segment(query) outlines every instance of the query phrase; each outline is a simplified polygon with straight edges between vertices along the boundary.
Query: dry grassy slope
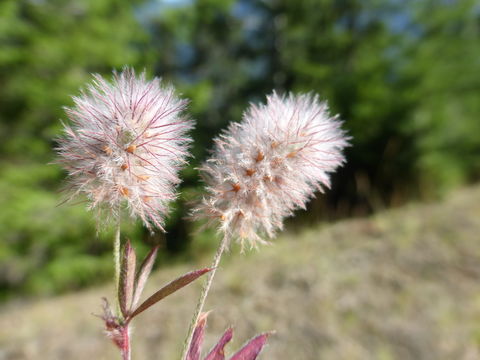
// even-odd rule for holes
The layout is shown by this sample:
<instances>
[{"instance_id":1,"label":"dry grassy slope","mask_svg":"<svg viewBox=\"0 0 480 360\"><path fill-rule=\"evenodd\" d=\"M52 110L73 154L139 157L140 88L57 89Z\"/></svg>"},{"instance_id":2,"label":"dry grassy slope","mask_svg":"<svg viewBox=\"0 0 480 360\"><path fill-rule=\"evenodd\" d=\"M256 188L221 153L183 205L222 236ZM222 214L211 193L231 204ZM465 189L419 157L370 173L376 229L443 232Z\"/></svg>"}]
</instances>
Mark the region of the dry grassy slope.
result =
<instances>
[{"instance_id":1,"label":"dry grassy slope","mask_svg":"<svg viewBox=\"0 0 480 360\"><path fill-rule=\"evenodd\" d=\"M228 350L236 348L249 337L261 331L277 329L260 359L290 360L317 359L353 360L358 359L433 359L480 359L480 186L458 192L442 203L426 205L412 205L367 219L344 221L331 226L310 230L298 235L284 235L276 244L245 256L230 253L219 274L206 308L214 310L210 318L206 342L209 346L228 324L234 324L236 329L235 341ZM24 306L10 306L0 312L0 359L116 359L117 355L113 347L101 336L101 322L89 314L99 309L100 297L112 293L107 287ZM134 337L134 359L177 359L187 324L200 283L179 292L137 319ZM153 284L161 284L187 270L184 265L159 272L151 279L149 291L153 290Z\"/></svg>"}]
</instances>

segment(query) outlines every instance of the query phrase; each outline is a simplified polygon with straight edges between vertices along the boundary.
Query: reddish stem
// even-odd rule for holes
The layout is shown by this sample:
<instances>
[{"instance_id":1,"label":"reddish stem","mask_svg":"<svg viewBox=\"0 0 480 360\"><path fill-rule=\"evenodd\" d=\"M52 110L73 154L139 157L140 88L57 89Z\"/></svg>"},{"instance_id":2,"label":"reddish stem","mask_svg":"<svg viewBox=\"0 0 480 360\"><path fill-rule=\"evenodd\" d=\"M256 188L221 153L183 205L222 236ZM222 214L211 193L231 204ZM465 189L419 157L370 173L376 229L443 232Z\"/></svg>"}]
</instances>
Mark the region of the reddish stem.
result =
<instances>
[{"instance_id":1,"label":"reddish stem","mask_svg":"<svg viewBox=\"0 0 480 360\"><path fill-rule=\"evenodd\" d=\"M127 322L123 328L123 333L122 331L123 338L121 352L122 356L122 360L131 360L131 351L130 344L129 329L129 325Z\"/></svg>"}]
</instances>

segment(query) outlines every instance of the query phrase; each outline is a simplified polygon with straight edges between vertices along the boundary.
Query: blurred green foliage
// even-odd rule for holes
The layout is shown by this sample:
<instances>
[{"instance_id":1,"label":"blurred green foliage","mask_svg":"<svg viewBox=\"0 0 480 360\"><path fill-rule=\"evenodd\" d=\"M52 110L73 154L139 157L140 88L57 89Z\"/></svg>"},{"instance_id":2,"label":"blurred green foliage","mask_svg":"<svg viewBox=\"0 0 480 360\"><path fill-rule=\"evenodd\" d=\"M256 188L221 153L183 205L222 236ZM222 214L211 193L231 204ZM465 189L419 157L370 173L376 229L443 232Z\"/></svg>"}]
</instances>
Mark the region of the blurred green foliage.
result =
<instances>
[{"instance_id":1,"label":"blurred green foliage","mask_svg":"<svg viewBox=\"0 0 480 360\"><path fill-rule=\"evenodd\" d=\"M79 94L79 89L89 80L92 72L107 73L126 64L147 66L148 61L145 49L149 38L139 25L133 14L132 2L109 0L64 1L60 0L38 1L7 0L0 2L0 201L2 208L0 215L0 297L6 297L17 291L40 294L46 294L77 288L111 276L110 234L101 232L98 236L92 213L86 213L82 206L57 206L61 203L60 185L64 176L58 167L46 164L53 159L54 137L58 135L61 126L59 119L64 117L62 107L71 104L71 95ZM129 234L139 233L139 229L130 229Z\"/></svg>"},{"instance_id":2,"label":"blurred green foliage","mask_svg":"<svg viewBox=\"0 0 480 360\"><path fill-rule=\"evenodd\" d=\"M200 184L194 167L205 157L213 136L229 122L239 120L248 102L260 102L270 91L315 91L329 102L333 111L340 114L354 140L347 154L348 164L335 177L333 191L311 204L311 219L360 214L415 198L430 198L456 186L478 179L480 174L480 77L480 8L475 0L365 0L178 0L174 1L126 0L3 0L0 4L0 203L0 292L5 297L19 291L26 293L52 293L80 287L111 276L110 232L97 233L92 214L85 211L82 204L57 206L62 198L59 190L64 175L58 167L46 164L53 160L54 139L60 131L60 118L66 118L61 107L71 105L71 99L91 78L91 73L108 74L127 65L173 82L183 94L191 99L190 112L197 121L192 165L183 172L184 182L182 196L174 206L166 237L149 235L137 225L124 229L137 246L146 249L148 243L162 241L165 248L161 262L168 262L172 253L187 254L193 225L184 219L188 209L188 201L198 197ZM204 251L214 234L210 232L197 236L195 250Z\"/></svg>"}]
</instances>

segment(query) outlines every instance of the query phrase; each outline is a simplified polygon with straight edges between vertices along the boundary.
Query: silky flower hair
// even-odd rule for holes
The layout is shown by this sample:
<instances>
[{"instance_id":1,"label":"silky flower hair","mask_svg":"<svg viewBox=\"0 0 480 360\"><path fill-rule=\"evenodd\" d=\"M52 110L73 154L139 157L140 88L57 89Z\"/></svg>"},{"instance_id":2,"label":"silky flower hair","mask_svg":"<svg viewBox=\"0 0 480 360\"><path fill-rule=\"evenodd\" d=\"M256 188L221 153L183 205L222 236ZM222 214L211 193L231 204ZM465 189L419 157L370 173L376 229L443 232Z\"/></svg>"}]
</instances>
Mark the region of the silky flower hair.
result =
<instances>
[{"instance_id":1,"label":"silky flower hair","mask_svg":"<svg viewBox=\"0 0 480 360\"><path fill-rule=\"evenodd\" d=\"M119 74L115 73L111 83L96 74L91 85L78 97L73 97L75 106L65 109L72 125L64 125L64 135L59 140L58 153L60 157L59 161L68 172L70 179L71 198L79 194L85 194L89 202L89 208L106 209L105 213L113 213L117 217L122 207L126 207L132 217L139 217L149 229L153 226L162 228L163 220L169 201L175 198L175 187L180 181L177 175L180 166L184 164L190 139L186 134L194 125L183 113L187 102L177 97L172 86L162 84L158 77L148 82L143 73L137 78L133 70L127 69Z\"/></svg>"},{"instance_id":2,"label":"silky flower hair","mask_svg":"<svg viewBox=\"0 0 480 360\"><path fill-rule=\"evenodd\" d=\"M225 236L239 240L242 244L246 241L252 246L265 241L261 238L265 236L273 238L277 229L282 229L283 219L298 208L303 208L316 191L330 186L329 174L344 162L342 151L348 144L348 138L341 128L341 122L337 116L331 116L326 102L320 102L317 95L312 94L279 96L275 92L267 98L267 105L252 105L244 114L242 122L232 124L216 139L211 158L200 169L207 186L208 194L194 212L197 218L205 217L219 221L221 231Z\"/></svg>"}]
</instances>

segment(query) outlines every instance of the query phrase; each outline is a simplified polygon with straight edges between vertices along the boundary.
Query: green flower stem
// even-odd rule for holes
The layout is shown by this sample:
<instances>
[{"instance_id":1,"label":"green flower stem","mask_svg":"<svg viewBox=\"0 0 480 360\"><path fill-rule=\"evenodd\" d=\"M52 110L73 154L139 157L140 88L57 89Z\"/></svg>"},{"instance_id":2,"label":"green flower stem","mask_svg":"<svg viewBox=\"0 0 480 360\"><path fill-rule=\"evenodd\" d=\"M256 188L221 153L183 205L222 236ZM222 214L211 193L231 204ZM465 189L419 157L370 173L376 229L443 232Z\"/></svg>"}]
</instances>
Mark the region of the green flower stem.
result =
<instances>
[{"instance_id":1,"label":"green flower stem","mask_svg":"<svg viewBox=\"0 0 480 360\"><path fill-rule=\"evenodd\" d=\"M214 277L222 256L227 246L229 237L225 234L219 245L213 260L211 267L213 270L209 274L207 279L205 282L198 300L196 309L192 318L186 338L184 343L181 360L186 360L187 355L190 347L193 336L193 333L199 317L201 313L203 308Z\"/></svg>"},{"instance_id":2,"label":"green flower stem","mask_svg":"<svg viewBox=\"0 0 480 360\"><path fill-rule=\"evenodd\" d=\"M120 230L121 226L120 225L120 219L118 219L118 220L115 233L114 241L113 252L115 271L115 285L116 295L117 293L118 295L120 276L120 261L121 251ZM118 301L117 304L119 306ZM118 297L117 295L115 296Z\"/></svg>"}]
</instances>

